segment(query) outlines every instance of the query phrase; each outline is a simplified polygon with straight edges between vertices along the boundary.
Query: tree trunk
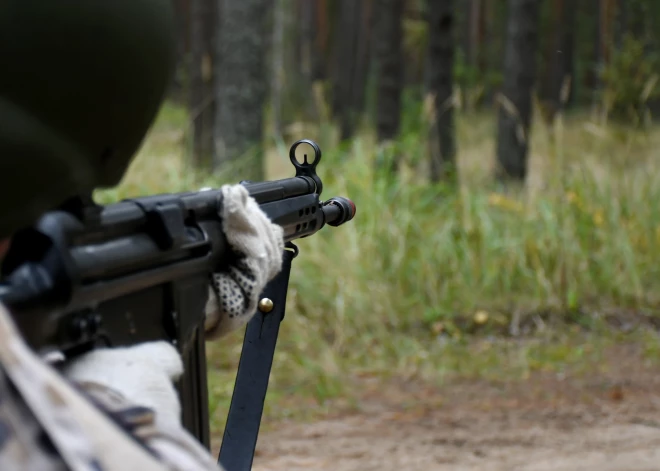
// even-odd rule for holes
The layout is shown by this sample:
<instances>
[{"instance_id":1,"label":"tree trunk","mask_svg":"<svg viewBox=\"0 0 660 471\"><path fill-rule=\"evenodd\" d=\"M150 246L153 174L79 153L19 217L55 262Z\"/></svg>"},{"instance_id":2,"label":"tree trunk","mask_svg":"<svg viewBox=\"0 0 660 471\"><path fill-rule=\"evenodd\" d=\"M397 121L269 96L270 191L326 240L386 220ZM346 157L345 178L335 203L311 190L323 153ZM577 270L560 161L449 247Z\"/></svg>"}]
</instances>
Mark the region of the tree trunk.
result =
<instances>
[{"instance_id":1,"label":"tree trunk","mask_svg":"<svg viewBox=\"0 0 660 471\"><path fill-rule=\"evenodd\" d=\"M186 93L188 89L184 79L189 68L189 58L188 54L189 48L190 20L190 0L176 0L174 3L175 12L177 19L177 51L176 68L175 73L172 79L171 90L168 96L179 102L183 102L184 106L190 98Z\"/></svg>"},{"instance_id":2,"label":"tree trunk","mask_svg":"<svg viewBox=\"0 0 660 471\"><path fill-rule=\"evenodd\" d=\"M563 0L563 13L562 11L563 25L560 43L561 57L561 85L569 89L559 89L560 99L560 109L564 109L572 105L575 95L576 81L575 58L575 39L576 9L575 5Z\"/></svg>"},{"instance_id":3,"label":"tree trunk","mask_svg":"<svg viewBox=\"0 0 660 471\"><path fill-rule=\"evenodd\" d=\"M464 73L464 77L456 84L461 88L462 96L461 101L467 104L471 93L482 84L483 70L480 70L480 59L483 54L481 49L483 28L482 29L483 15L482 0L464 0L459 2L460 8L455 16L457 35L461 40L462 44L460 47L462 54Z\"/></svg>"},{"instance_id":4,"label":"tree trunk","mask_svg":"<svg viewBox=\"0 0 660 471\"><path fill-rule=\"evenodd\" d=\"M339 0L337 21L333 34L334 40L333 53L332 88L332 100L331 104L333 117L339 122L341 140L348 138L352 133L352 115L353 107L351 101L351 90L353 83L355 64L355 52L357 48L357 40L356 35L358 27L357 23L359 7L359 2L352 0Z\"/></svg>"},{"instance_id":5,"label":"tree trunk","mask_svg":"<svg viewBox=\"0 0 660 471\"><path fill-rule=\"evenodd\" d=\"M538 42L539 12L540 0L509 0L508 22L504 63L504 80L498 113L497 156L500 167L499 176L524 181L527 173L527 162L529 143L529 135L532 113L532 95L536 77L536 57Z\"/></svg>"},{"instance_id":6,"label":"tree trunk","mask_svg":"<svg viewBox=\"0 0 660 471\"><path fill-rule=\"evenodd\" d=\"M599 45L600 49L599 58L602 66L603 66L609 63L614 39L614 22L616 7L615 0L601 0L600 15L600 32Z\"/></svg>"},{"instance_id":7,"label":"tree trunk","mask_svg":"<svg viewBox=\"0 0 660 471\"><path fill-rule=\"evenodd\" d=\"M481 73L485 73L485 64L484 60L483 47L486 31L486 25L484 11L484 1L488 2L493 0L469 0L469 26L468 30L469 34L469 53L467 57L468 64Z\"/></svg>"},{"instance_id":8,"label":"tree trunk","mask_svg":"<svg viewBox=\"0 0 660 471\"><path fill-rule=\"evenodd\" d=\"M377 115L376 120L378 141L382 142L395 139L399 132L401 112L401 98L403 83L403 29L402 24L403 0L378 0L377 4L376 33L374 38L375 44L374 48L377 71Z\"/></svg>"},{"instance_id":9,"label":"tree trunk","mask_svg":"<svg viewBox=\"0 0 660 471\"><path fill-rule=\"evenodd\" d=\"M434 98L431 115L430 146L430 178L433 183L443 180L454 181L457 175L453 91L453 76L454 44L453 27L454 23L453 0L435 0L429 3L428 11L429 33L429 42L427 60L427 93Z\"/></svg>"},{"instance_id":10,"label":"tree trunk","mask_svg":"<svg viewBox=\"0 0 660 471\"><path fill-rule=\"evenodd\" d=\"M594 104L597 109L600 102L600 93L603 87L602 79L601 75L603 70L609 62L611 49L613 45L613 36L612 27L614 16L615 6L613 0L597 0L598 25L596 33L596 66L594 90Z\"/></svg>"},{"instance_id":11,"label":"tree trunk","mask_svg":"<svg viewBox=\"0 0 660 471\"><path fill-rule=\"evenodd\" d=\"M500 17L499 11L501 8L500 4L507 0L482 0L481 6L483 11L481 15L482 21L481 27L483 28L482 34L481 51L481 66L480 71L484 80L484 93L482 99L482 104L491 105L497 92L501 87L500 83L494 81L492 77L488 81L489 72L500 68L501 62L503 55L503 40L505 28L504 22Z\"/></svg>"},{"instance_id":12,"label":"tree trunk","mask_svg":"<svg viewBox=\"0 0 660 471\"><path fill-rule=\"evenodd\" d=\"M237 172L242 179L257 181L264 180L264 166L262 148L263 124L263 115L267 92L268 70L266 60L266 43L271 39L269 15L272 2L268 0L220 0L220 28L217 41L220 59L217 70L216 97L218 104L215 127L215 147L214 164L216 168L231 169L232 173Z\"/></svg>"},{"instance_id":13,"label":"tree trunk","mask_svg":"<svg viewBox=\"0 0 660 471\"><path fill-rule=\"evenodd\" d=\"M372 37L374 21L374 10L373 6L374 0L362 0L359 12L359 23L357 35L357 45L358 43L356 75L354 79L353 94L353 99L356 106L356 111L355 122L357 122L357 118L364 112L366 103L366 91L372 56Z\"/></svg>"},{"instance_id":14,"label":"tree trunk","mask_svg":"<svg viewBox=\"0 0 660 471\"><path fill-rule=\"evenodd\" d=\"M334 36L334 45L332 111L340 126L340 140L350 139L354 134L358 119L364 108L366 82L369 62L369 51L371 0L356 1L352 0L341 0L339 4L339 14Z\"/></svg>"},{"instance_id":15,"label":"tree trunk","mask_svg":"<svg viewBox=\"0 0 660 471\"><path fill-rule=\"evenodd\" d=\"M616 49L620 51L622 49L625 35L628 31L627 27L628 25L628 0L617 0L616 5L615 23L614 32L614 45Z\"/></svg>"},{"instance_id":16,"label":"tree trunk","mask_svg":"<svg viewBox=\"0 0 660 471\"><path fill-rule=\"evenodd\" d=\"M584 81L583 85L584 89L588 91L588 97L593 105L595 105L597 95L596 91L598 87L598 74L600 30L600 23L599 19L600 11L600 0L590 0L580 5L583 9L582 15L589 17L593 23L593 35L590 39L592 44L591 53L587 59L588 67L584 77Z\"/></svg>"},{"instance_id":17,"label":"tree trunk","mask_svg":"<svg viewBox=\"0 0 660 471\"><path fill-rule=\"evenodd\" d=\"M572 94L574 74L573 34L575 15L575 7L572 2L565 0L554 0L552 11L552 38L548 43L545 60L545 74L539 94L543 116L548 124L552 123L557 113L564 109Z\"/></svg>"},{"instance_id":18,"label":"tree trunk","mask_svg":"<svg viewBox=\"0 0 660 471\"><path fill-rule=\"evenodd\" d=\"M285 51L284 39L286 23L285 9L292 6L288 0L274 0L274 20L271 55L272 59L271 94L271 100L273 127L273 132L276 137L282 136L283 129L282 118L282 99L284 94L285 68Z\"/></svg>"},{"instance_id":19,"label":"tree trunk","mask_svg":"<svg viewBox=\"0 0 660 471\"><path fill-rule=\"evenodd\" d=\"M316 37L316 32L317 2L312 0L298 0L301 26L300 24L297 46L300 51L301 61L299 65L301 75L307 85L311 84L314 79L314 71L316 64L314 63L318 56L315 45Z\"/></svg>"},{"instance_id":20,"label":"tree trunk","mask_svg":"<svg viewBox=\"0 0 660 471\"><path fill-rule=\"evenodd\" d=\"M473 39L472 24L472 16L474 0L465 0L460 3L460 14L456 14L457 27L460 39L460 49L462 52L465 63L470 65L473 55L473 50L472 43Z\"/></svg>"},{"instance_id":21,"label":"tree trunk","mask_svg":"<svg viewBox=\"0 0 660 471\"><path fill-rule=\"evenodd\" d=\"M215 35L217 28L216 0L190 0L190 34L189 101L189 111L193 126L193 162L196 167L204 166L210 163L213 151L213 125L215 110L215 102L213 94L213 61L215 54Z\"/></svg>"},{"instance_id":22,"label":"tree trunk","mask_svg":"<svg viewBox=\"0 0 660 471\"><path fill-rule=\"evenodd\" d=\"M315 39L315 45L317 53L315 60L313 71L313 77L314 81L326 80L328 73L325 65L329 58L328 45L329 32L328 19L328 9L327 0L312 0L315 6L314 10L316 14L316 19L315 28L316 32Z\"/></svg>"},{"instance_id":23,"label":"tree trunk","mask_svg":"<svg viewBox=\"0 0 660 471\"><path fill-rule=\"evenodd\" d=\"M302 90L298 97L307 119L317 122L321 119L321 114L317 106L318 104L314 98L314 83L323 79L325 75L325 60L323 48L323 42L319 36L326 33L319 32L321 14L319 10L323 5L317 0L300 0L300 22L298 42L301 58L299 66L302 85Z\"/></svg>"},{"instance_id":24,"label":"tree trunk","mask_svg":"<svg viewBox=\"0 0 660 471\"><path fill-rule=\"evenodd\" d=\"M561 55L560 43L562 35L562 13L564 0L555 0L550 3L550 15L548 31L543 54L543 63L541 67L544 73L539 79L539 89L538 93L541 107L541 113L546 121L552 122L559 107L559 95L558 91L561 85L556 82L561 81L560 74L560 66L561 60L559 56ZM539 38L539 47L541 47L544 37Z\"/></svg>"}]
</instances>

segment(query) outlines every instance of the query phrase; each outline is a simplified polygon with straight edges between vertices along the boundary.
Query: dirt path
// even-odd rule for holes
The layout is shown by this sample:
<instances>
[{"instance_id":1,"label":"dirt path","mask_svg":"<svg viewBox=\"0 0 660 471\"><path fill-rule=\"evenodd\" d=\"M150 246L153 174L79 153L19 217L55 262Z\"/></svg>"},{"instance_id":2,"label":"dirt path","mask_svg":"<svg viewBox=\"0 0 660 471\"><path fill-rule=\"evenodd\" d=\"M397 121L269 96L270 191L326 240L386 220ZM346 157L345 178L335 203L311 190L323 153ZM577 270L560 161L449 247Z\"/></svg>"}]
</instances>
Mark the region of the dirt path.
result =
<instances>
[{"instance_id":1,"label":"dirt path","mask_svg":"<svg viewBox=\"0 0 660 471\"><path fill-rule=\"evenodd\" d=\"M638 356L625 349L610 353L611 368L608 374L577 378L562 378L552 374L539 375L523 383L503 384L467 382L436 388L407 381L387 383L363 381L360 412L329 417L312 424L277 424L275 429L261 434L254 471L297 470L378 471L403 470L536 470L635 471L660 470L660 369L642 365Z\"/></svg>"}]
</instances>

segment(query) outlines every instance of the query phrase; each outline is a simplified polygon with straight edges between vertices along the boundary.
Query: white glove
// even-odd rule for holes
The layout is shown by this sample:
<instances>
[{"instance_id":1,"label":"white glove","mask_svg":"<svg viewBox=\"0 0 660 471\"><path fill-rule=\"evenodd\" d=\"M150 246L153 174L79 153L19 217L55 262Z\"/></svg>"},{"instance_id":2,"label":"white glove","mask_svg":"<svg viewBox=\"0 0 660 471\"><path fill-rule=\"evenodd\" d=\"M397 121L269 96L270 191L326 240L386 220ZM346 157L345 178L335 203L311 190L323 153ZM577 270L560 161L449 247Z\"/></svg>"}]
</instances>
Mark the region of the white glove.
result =
<instances>
[{"instance_id":1,"label":"white glove","mask_svg":"<svg viewBox=\"0 0 660 471\"><path fill-rule=\"evenodd\" d=\"M129 347L94 350L72 360L63 367L63 374L70 380L80 383L94 383L115 391L131 401L154 410L157 421L169 426L181 425L181 406L173 383L183 374L183 363L175 347L164 341L156 341L144 343Z\"/></svg>"},{"instance_id":2,"label":"white glove","mask_svg":"<svg viewBox=\"0 0 660 471\"><path fill-rule=\"evenodd\" d=\"M111 414L135 437L147 446L167 469L173 471L219 471L223 469L201 444L182 427L181 420L181 406L173 383L179 378L183 371L182 361L176 349L166 341L154 341L130 347L94 350L72 360L61 369L64 375ZM136 415L136 407L149 409L145 411L140 409Z\"/></svg>"},{"instance_id":3,"label":"white glove","mask_svg":"<svg viewBox=\"0 0 660 471\"><path fill-rule=\"evenodd\" d=\"M222 213L223 229L230 247L237 254L236 261L224 272L213 273L206 310L206 320L205 327L207 340L220 337L247 324L256 311L260 295L267 283L275 277L281 269L284 246L282 227L271 222L267 215L262 211L243 185L225 185L221 188L223 197Z\"/></svg>"}]
</instances>

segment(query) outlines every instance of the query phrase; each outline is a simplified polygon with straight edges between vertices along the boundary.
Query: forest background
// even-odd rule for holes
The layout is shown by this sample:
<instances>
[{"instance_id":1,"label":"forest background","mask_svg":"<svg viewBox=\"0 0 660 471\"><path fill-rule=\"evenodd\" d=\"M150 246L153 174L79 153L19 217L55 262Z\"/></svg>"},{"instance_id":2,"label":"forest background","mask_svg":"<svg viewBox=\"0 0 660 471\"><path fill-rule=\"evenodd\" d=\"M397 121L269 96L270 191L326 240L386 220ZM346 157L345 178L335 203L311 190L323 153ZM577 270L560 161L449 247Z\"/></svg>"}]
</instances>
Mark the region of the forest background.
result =
<instances>
[{"instance_id":1,"label":"forest background","mask_svg":"<svg viewBox=\"0 0 660 471\"><path fill-rule=\"evenodd\" d=\"M501 431L502 424L487 411L517 410L528 400L533 410L565 411L563 400L611 410L628 398L649 416L657 413L658 337L660 298L660 127L660 1L650 0L178 0L179 65L167 104L120 188L98 194L103 202L149 193L181 191L230 182L291 177L288 147L299 138L315 139L324 151L320 171L325 193L350 196L359 208L354 222L300 242L266 404L264 431L275 456L285 448L283 434L270 434L289 423L319 424L333 418L378 415L366 405L385 404L381 410L418 417L462 405ZM231 395L243 335L239 332L220 345L208 346L211 404L217 448ZM366 469L378 437L367 434L366 450L353 469ZM299 438L289 455L315 455L315 445L303 446ZM534 421L550 427L553 419L545 416ZM585 417L572 417L568 422L577 427Z\"/></svg>"}]
</instances>

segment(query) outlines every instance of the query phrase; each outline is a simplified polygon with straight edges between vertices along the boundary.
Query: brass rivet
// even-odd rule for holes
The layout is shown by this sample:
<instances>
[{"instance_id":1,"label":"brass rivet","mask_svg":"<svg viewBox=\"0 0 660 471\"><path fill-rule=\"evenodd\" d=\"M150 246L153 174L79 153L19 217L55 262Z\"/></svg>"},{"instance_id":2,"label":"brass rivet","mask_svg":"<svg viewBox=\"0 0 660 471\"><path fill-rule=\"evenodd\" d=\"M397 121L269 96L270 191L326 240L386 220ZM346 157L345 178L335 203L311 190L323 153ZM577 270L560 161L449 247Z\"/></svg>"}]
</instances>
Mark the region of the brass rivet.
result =
<instances>
[{"instance_id":1,"label":"brass rivet","mask_svg":"<svg viewBox=\"0 0 660 471\"><path fill-rule=\"evenodd\" d=\"M266 313L270 313L273 309L274 305L272 300L268 298L263 298L259 301L258 306L258 308L261 312Z\"/></svg>"}]
</instances>

